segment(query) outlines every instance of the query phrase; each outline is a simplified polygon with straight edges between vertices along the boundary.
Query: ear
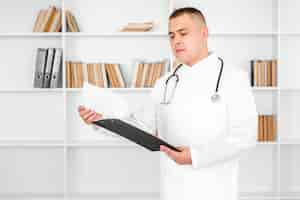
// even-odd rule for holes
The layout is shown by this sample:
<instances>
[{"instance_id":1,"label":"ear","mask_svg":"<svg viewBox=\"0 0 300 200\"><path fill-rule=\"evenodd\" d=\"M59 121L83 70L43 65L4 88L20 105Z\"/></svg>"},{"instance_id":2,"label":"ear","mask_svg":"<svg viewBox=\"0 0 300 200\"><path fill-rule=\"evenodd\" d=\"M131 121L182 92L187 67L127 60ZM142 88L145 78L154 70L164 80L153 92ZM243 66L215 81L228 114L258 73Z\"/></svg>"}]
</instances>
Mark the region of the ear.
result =
<instances>
[{"instance_id":1,"label":"ear","mask_svg":"<svg viewBox=\"0 0 300 200\"><path fill-rule=\"evenodd\" d=\"M205 25L205 27L202 27L201 30L201 34L203 38L208 38L208 29Z\"/></svg>"}]
</instances>

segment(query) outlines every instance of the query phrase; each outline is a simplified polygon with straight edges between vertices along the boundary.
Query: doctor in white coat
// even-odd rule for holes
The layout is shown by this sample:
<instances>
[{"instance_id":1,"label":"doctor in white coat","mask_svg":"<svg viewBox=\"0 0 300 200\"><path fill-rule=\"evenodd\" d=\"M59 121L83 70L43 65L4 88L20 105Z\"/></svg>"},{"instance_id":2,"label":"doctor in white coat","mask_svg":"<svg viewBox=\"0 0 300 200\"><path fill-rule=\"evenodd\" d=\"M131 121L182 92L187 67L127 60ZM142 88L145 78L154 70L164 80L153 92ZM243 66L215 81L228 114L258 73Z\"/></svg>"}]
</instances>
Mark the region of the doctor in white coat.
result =
<instances>
[{"instance_id":1,"label":"doctor in white coat","mask_svg":"<svg viewBox=\"0 0 300 200\"><path fill-rule=\"evenodd\" d=\"M247 73L222 60L213 52L208 52L208 31L205 19L200 10L190 7L176 9L169 17L169 38L171 47L176 59L182 63L177 69L167 73L156 82L152 93L152 97L156 111L156 134L170 143L176 145L182 152L176 152L162 145L160 149L163 153L161 157L161 200L238 200L238 191L239 159L242 153L256 146L257 117L256 108ZM80 105L79 110L81 118L88 124L102 118L102 115ZM141 118L136 118L146 124L152 122ZM177 85L175 79L175 73L178 78ZM166 79L171 78L166 85Z\"/></svg>"}]
</instances>

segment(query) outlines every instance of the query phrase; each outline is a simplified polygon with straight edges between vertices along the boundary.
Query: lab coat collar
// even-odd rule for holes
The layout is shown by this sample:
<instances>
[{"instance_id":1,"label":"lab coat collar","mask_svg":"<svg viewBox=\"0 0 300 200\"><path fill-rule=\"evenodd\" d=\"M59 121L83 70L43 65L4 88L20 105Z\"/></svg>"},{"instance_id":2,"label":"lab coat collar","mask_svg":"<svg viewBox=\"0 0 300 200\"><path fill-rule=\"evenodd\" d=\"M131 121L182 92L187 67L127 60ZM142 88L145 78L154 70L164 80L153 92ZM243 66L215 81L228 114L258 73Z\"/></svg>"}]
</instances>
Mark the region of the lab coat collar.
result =
<instances>
[{"instance_id":1,"label":"lab coat collar","mask_svg":"<svg viewBox=\"0 0 300 200\"><path fill-rule=\"evenodd\" d=\"M208 56L200 60L196 63L194 65L190 66L183 64L183 66L177 71L181 71L182 73L187 72L194 72L199 71L204 72L208 72L214 69L217 64L218 60L218 58L214 52L208 52Z\"/></svg>"}]
</instances>

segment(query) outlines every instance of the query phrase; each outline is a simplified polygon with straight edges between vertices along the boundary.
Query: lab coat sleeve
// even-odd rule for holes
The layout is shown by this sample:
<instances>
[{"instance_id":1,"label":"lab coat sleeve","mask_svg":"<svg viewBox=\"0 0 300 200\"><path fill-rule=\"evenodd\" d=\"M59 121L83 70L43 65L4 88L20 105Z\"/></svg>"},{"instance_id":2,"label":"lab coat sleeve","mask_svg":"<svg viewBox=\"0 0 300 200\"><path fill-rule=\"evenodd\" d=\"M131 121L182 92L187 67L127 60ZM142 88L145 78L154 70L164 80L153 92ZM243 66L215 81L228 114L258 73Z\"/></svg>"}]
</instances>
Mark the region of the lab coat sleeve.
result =
<instances>
[{"instance_id":1,"label":"lab coat sleeve","mask_svg":"<svg viewBox=\"0 0 300 200\"><path fill-rule=\"evenodd\" d=\"M253 94L249 83L249 79L247 73L243 71L238 71L228 77L224 84L224 88L226 93L227 103L228 128L226 134L216 138L202 145L192 146L190 148L193 168L198 168L210 166L236 158L243 152L248 150L256 145L257 121L257 116L256 107Z\"/></svg>"}]
</instances>

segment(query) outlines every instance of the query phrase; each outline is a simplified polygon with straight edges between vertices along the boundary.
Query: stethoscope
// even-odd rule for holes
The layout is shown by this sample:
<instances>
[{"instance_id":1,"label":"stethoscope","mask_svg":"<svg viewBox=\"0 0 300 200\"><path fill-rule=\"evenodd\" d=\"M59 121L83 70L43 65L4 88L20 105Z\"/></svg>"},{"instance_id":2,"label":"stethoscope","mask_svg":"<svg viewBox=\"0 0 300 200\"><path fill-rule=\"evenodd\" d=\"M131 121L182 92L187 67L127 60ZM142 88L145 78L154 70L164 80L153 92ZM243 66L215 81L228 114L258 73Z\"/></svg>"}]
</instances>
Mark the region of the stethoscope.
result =
<instances>
[{"instance_id":1,"label":"stethoscope","mask_svg":"<svg viewBox=\"0 0 300 200\"><path fill-rule=\"evenodd\" d=\"M171 99L173 99L174 93L176 89L177 85L179 81L179 77L177 73L176 73L179 68L183 66L182 65L181 63L167 79L165 82L165 86L163 100L161 103L166 105L171 103ZM214 93L211 97L211 101L214 103L219 101L221 97L218 92L219 86L219 84L221 77L223 69L224 63L223 58L222 60L219 56L218 58L221 63L221 67L219 71L216 87ZM168 101L166 99L168 82L173 78L176 78L175 83L175 85L173 89L170 97Z\"/></svg>"}]
</instances>

